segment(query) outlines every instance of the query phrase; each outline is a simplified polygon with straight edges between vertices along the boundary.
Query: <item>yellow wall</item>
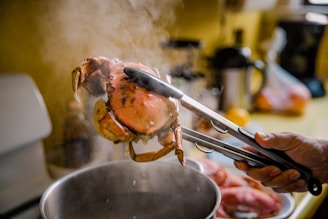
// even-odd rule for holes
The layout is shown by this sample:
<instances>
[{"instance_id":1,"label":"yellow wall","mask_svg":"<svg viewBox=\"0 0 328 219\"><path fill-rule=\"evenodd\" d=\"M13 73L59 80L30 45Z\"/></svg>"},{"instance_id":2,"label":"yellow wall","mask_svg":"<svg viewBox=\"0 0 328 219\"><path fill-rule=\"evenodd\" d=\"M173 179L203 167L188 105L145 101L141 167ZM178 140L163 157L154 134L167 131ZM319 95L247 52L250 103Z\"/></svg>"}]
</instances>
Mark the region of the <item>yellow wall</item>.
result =
<instances>
[{"instance_id":1,"label":"yellow wall","mask_svg":"<svg viewBox=\"0 0 328 219\"><path fill-rule=\"evenodd\" d=\"M221 5L223 1L211 0L196 1L190 0L184 0L184 7L176 9L177 15L175 23L169 30L172 37L188 38L197 39L203 41L205 45L204 51L205 55L212 55L215 49L222 46L231 46L234 42L233 32L237 29L244 29L244 45L248 46L255 50L257 45L258 33L260 29L261 13L257 11L234 13L226 9Z\"/></svg>"}]
</instances>

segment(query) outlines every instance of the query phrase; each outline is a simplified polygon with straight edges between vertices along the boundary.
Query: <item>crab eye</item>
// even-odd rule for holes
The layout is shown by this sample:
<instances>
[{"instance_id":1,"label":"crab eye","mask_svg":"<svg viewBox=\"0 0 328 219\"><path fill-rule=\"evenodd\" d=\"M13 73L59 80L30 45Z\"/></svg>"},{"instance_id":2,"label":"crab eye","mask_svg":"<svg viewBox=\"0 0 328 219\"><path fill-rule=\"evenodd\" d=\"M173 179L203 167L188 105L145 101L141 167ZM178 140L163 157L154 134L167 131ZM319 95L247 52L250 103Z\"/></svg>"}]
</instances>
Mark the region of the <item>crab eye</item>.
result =
<instances>
[{"instance_id":1,"label":"crab eye","mask_svg":"<svg viewBox=\"0 0 328 219\"><path fill-rule=\"evenodd\" d=\"M100 70L97 70L87 75L83 83L83 87L87 90L93 95L97 96L102 95L106 93L106 86L105 84L103 75L102 75Z\"/></svg>"}]
</instances>

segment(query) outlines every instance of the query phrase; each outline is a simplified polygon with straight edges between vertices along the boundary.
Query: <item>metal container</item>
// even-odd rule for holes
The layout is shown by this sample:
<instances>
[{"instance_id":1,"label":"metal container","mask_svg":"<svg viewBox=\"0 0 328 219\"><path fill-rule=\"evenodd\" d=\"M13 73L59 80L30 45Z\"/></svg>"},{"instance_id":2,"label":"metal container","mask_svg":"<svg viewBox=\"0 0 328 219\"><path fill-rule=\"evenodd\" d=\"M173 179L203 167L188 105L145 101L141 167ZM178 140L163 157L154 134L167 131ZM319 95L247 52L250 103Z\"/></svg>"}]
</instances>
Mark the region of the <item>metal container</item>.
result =
<instances>
[{"instance_id":1,"label":"metal container","mask_svg":"<svg viewBox=\"0 0 328 219\"><path fill-rule=\"evenodd\" d=\"M214 70L214 75L215 87L221 87L223 90L219 103L220 103L219 108L221 110L226 111L233 107L242 108L248 110L252 110L252 102L253 98L257 95L264 86L266 81L266 74L263 62L259 60L254 61L250 61L251 51L248 47L227 47L222 49L217 50L214 57L211 60L210 58L211 66ZM257 91L251 91L251 73L253 68L257 69L260 74L262 79Z\"/></svg>"},{"instance_id":2,"label":"metal container","mask_svg":"<svg viewBox=\"0 0 328 219\"><path fill-rule=\"evenodd\" d=\"M40 204L41 213L43 218L47 219L62 218L78 219L89 218L95 218L99 219L104 218L131 218L135 219L142 218L155 218L159 219L164 218L186 218L190 219L209 218L215 218L216 209L218 208L221 196L218 188L212 180L198 171L168 162L157 161L149 163L138 163L128 160L122 160L120 161L114 161L101 165L80 170L70 174L58 180L47 189L43 195Z\"/></svg>"}]
</instances>

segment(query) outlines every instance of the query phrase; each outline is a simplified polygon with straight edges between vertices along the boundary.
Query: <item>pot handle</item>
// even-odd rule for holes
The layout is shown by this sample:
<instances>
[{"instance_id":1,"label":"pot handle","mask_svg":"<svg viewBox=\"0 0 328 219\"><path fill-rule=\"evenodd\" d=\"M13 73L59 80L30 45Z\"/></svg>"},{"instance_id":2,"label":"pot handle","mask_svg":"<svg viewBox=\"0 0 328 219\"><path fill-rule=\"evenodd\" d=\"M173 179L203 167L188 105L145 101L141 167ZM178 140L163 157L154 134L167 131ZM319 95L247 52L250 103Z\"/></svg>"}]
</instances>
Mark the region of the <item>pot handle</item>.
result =
<instances>
[{"instance_id":1,"label":"pot handle","mask_svg":"<svg viewBox=\"0 0 328 219\"><path fill-rule=\"evenodd\" d=\"M260 73L262 78L261 83L258 89L252 96L252 100L256 99L256 98L264 87L266 85L267 81L267 70L266 66L263 61L259 60L255 60L252 64L251 62L251 66L255 67Z\"/></svg>"}]
</instances>

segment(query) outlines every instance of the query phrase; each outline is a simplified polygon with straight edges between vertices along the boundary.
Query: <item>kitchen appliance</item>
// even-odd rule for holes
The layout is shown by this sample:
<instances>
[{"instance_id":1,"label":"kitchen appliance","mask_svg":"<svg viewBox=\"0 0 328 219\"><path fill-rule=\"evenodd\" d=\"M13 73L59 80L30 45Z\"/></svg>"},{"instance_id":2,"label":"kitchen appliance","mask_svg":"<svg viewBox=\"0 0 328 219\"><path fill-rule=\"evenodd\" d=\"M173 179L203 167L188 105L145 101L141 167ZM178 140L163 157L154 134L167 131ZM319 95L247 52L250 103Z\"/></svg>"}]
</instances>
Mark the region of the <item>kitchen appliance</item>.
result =
<instances>
[{"instance_id":1,"label":"kitchen appliance","mask_svg":"<svg viewBox=\"0 0 328 219\"><path fill-rule=\"evenodd\" d=\"M242 160L253 166L273 165L277 166L283 170L288 169L296 169L301 173L301 177L306 181L308 190L314 195L319 195L322 191L322 186L319 180L313 177L311 171L303 166L295 162L284 153L280 151L264 149L255 141L253 133L244 128L239 126L203 105L197 101L186 95L180 90L169 84L163 81L159 78L149 73L139 69L125 67L124 72L128 75L130 80L150 90L166 97L171 97L179 100L182 106L209 121L218 132L231 135L242 141L248 145L253 147L267 157L266 159L260 161L260 156L252 153L252 157L250 154L246 154L238 147L226 144L218 140L189 129L182 127L182 137L187 140L195 143L196 146L203 151L208 152L212 152L201 149L200 145L219 152L228 152L223 154L235 160ZM255 160L251 158L255 156ZM265 162L261 164L262 161Z\"/></svg>"},{"instance_id":2,"label":"kitchen appliance","mask_svg":"<svg viewBox=\"0 0 328 219\"><path fill-rule=\"evenodd\" d=\"M52 127L45 104L39 91L36 85L31 77L25 74L18 73L6 74L4 73L0 75L0 131L0 218L10 218L14 219L23 218L35 219L40 217L38 205L41 196L44 191L52 181L48 176L46 169L41 140L46 137L50 132Z\"/></svg>"},{"instance_id":3,"label":"kitchen appliance","mask_svg":"<svg viewBox=\"0 0 328 219\"><path fill-rule=\"evenodd\" d=\"M187 218L191 219L208 218L215 218L216 210L219 206L221 197L217 186L214 181L205 175L193 169L184 167L171 162L156 161L149 163L139 163L129 160L123 160L119 161L113 161L93 167L86 168L70 174L58 180L48 188L42 197L40 206L43 219L64 218L76 219L105 218L141 218L150 219L154 218L158 219L165 218Z\"/></svg>"},{"instance_id":4,"label":"kitchen appliance","mask_svg":"<svg viewBox=\"0 0 328 219\"><path fill-rule=\"evenodd\" d=\"M326 93L324 86L321 80L317 77L316 66L317 55L321 40L323 34L326 26L326 24L314 22L293 20L282 20L277 25L286 31L287 39L287 43L285 47L280 54L280 65L289 72L305 84L310 91L313 97L323 97Z\"/></svg>"},{"instance_id":5,"label":"kitchen appliance","mask_svg":"<svg viewBox=\"0 0 328 219\"><path fill-rule=\"evenodd\" d=\"M222 92L220 96L218 110L227 111L233 107L238 108L242 108L248 110L252 110L252 104L253 98L262 88L265 84L266 77L265 70L263 62L259 61L260 60L252 61L250 60L251 56L251 52L250 48L246 47L237 46L235 47L227 47L219 49L215 52L214 57L210 58L210 66L213 70L214 87L221 88ZM252 91L252 86L251 79L253 67L259 70L261 77L261 82L258 87L257 91Z\"/></svg>"}]
</instances>

